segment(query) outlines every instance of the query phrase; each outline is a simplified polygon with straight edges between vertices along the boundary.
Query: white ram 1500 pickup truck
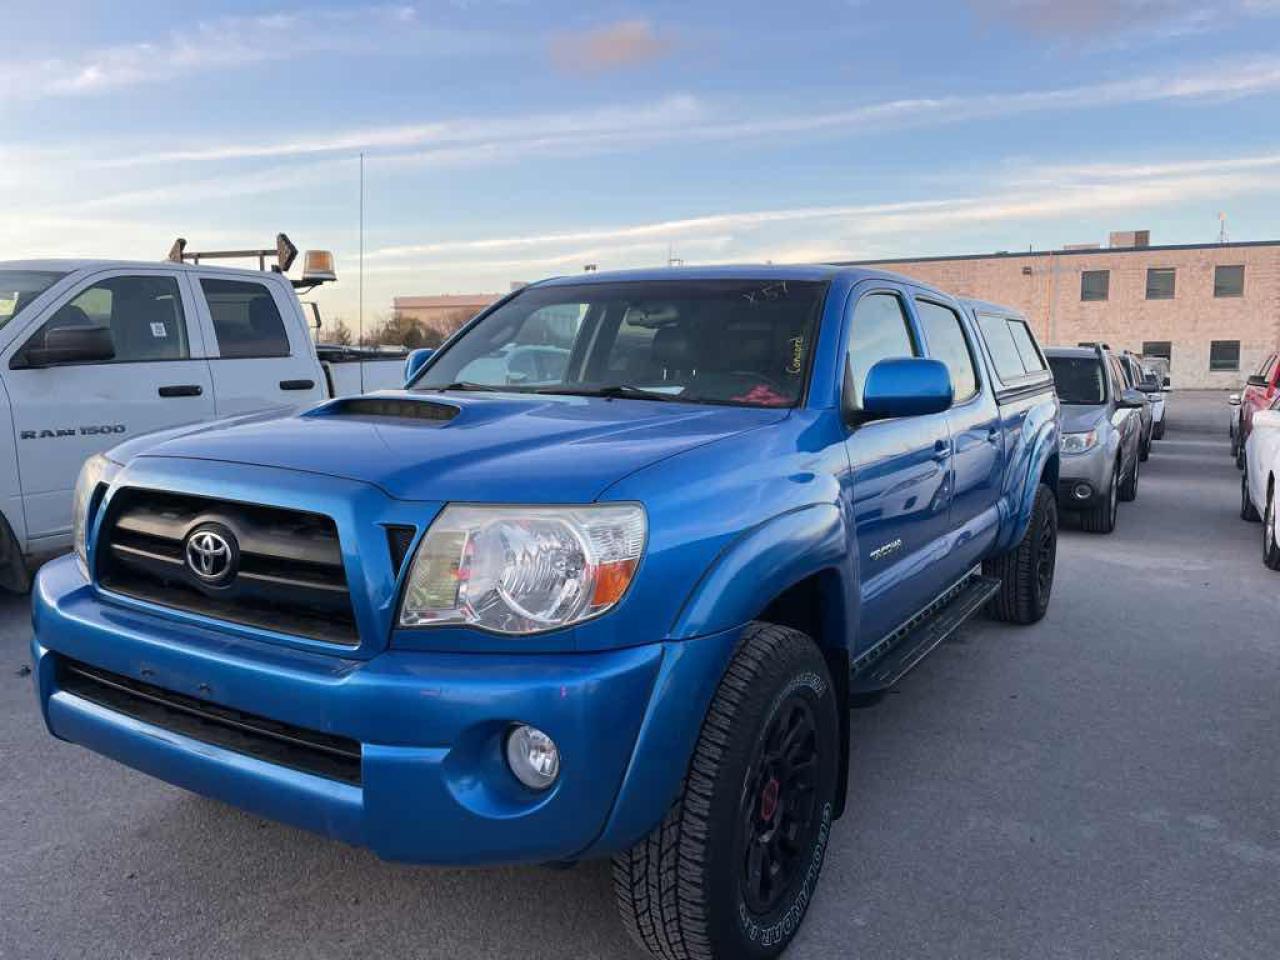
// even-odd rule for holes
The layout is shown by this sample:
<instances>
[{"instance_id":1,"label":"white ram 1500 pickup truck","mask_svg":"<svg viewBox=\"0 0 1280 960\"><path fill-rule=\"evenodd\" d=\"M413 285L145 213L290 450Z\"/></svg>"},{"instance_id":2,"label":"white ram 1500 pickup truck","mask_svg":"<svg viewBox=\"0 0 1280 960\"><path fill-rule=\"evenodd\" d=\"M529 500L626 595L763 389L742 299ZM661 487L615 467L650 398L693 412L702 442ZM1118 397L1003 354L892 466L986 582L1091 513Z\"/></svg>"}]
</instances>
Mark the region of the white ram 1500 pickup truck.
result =
<instances>
[{"instance_id":1,"label":"white ram 1500 pickup truck","mask_svg":"<svg viewBox=\"0 0 1280 960\"><path fill-rule=\"evenodd\" d=\"M350 371L320 361L310 333L311 324L294 291L333 278L331 258L322 253L296 285L286 274L296 252L281 234L278 265L269 270L233 269L198 262L216 256L276 256L277 250L185 254L180 240L167 261L157 263L92 260L43 260L0 262L0 587L25 590L32 562L71 547L72 492L81 463L89 456L137 435L177 426L278 408L283 414L336 394L401 386L404 357L371 361L355 352Z\"/></svg>"}]
</instances>

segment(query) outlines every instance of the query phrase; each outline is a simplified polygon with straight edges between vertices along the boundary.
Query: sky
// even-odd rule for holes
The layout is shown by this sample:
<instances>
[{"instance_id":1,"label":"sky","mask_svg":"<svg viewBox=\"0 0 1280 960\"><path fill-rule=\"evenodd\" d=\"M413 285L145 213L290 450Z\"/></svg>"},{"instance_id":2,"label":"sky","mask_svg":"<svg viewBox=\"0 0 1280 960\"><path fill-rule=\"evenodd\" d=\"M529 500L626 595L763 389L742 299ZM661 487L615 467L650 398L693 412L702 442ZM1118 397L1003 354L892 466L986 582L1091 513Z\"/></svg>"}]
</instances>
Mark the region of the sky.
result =
<instances>
[{"instance_id":1,"label":"sky","mask_svg":"<svg viewBox=\"0 0 1280 960\"><path fill-rule=\"evenodd\" d=\"M268 246L282 229L301 247L334 250L340 280L315 296L328 319L373 322L389 313L393 296L507 291L511 283L575 272L667 264L886 258L1050 247L1105 240L1110 229L1151 229L1153 243L1212 242L1224 211L1231 240L1280 239L1280 0L836 0L564 3L557 0L433 0L409 4L210 0L200 3L3 0L6 55L0 65L0 260L64 255L159 260L180 234L192 249ZM360 153L364 154L363 296L360 289Z\"/></svg>"}]
</instances>

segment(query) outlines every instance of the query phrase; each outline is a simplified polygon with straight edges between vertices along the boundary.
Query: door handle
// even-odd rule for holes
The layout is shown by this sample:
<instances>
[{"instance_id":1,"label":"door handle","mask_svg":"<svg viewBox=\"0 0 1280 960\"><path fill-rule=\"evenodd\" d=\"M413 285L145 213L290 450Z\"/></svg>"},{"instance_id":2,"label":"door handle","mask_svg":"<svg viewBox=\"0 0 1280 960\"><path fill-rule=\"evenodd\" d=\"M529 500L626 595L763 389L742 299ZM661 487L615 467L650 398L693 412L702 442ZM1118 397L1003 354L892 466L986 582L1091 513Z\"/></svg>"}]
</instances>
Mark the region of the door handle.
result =
<instances>
[{"instance_id":1,"label":"door handle","mask_svg":"<svg viewBox=\"0 0 1280 960\"><path fill-rule=\"evenodd\" d=\"M940 463L945 463L950 457L950 445L948 441L941 440L937 440L934 445L932 459Z\"/></svg>"},{"instance_id":2,"label":"door handle","mask_svg":"<svg viewBox=\"0 0 1280 960\"><path fill-rule=\"evenodd\" d=\"M203 392L203 386L196 384L187 384L183 385L172 385L162 386L158 388L158 393L161 398L189 397L200 396Z\"/></svg>"},{"instance_id":3,"label":"door handle","mask_svg":"<svg viewBox=\"0 0 1280 960\"><path fill-rule=\"evenodd\" d=\"M992 444L997 444L1000 439L1000 432L999 428L993 427L989 429L987 436L987 441Z\"/></svg>"},{"instance_id":4,"label":"door handle","mask_svg":"<svg viewBox=\"0 0 1280 960\"><path fill-rule=\"evenodd\" d=\"M279 389L288 391L309 390L314 389L315 383L312 379L295 379L293 380L284 380L279 382Z\"/></svg>"}]
</instances>

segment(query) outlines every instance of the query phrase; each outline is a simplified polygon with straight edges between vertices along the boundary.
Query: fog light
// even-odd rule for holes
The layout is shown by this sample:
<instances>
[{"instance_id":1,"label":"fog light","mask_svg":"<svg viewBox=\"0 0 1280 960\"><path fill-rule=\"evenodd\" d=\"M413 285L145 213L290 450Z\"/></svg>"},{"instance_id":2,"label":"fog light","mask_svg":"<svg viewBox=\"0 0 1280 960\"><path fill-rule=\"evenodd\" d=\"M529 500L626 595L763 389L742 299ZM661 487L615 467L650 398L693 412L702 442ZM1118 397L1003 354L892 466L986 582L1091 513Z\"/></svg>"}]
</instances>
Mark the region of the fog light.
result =
<instances>
[{"instance_id":1,"label":"fog light","mask_svg":"<svg viewBox=\"0 0 1280 960\"><path fill-rule=\"evenodd\" d=\"M1078 500L1086 500L1090 498L1093 492L1091 486L1086 483L1078 483L1073 489L1073 496Z\"/></svg>"},{"instance_id":2,"label":"fog light","mask_svg":"<svg viewBox=\"0 0 1280 960\"><path fill-rule=\"evenodd\" d=\"M512 728L506 740L506 756L509 767L519 781L533 790L545 790L554 783L558 775L560 763L558 749L555 743L547 734L532 726L521 724Z\"/></svg>"}]
</instances>

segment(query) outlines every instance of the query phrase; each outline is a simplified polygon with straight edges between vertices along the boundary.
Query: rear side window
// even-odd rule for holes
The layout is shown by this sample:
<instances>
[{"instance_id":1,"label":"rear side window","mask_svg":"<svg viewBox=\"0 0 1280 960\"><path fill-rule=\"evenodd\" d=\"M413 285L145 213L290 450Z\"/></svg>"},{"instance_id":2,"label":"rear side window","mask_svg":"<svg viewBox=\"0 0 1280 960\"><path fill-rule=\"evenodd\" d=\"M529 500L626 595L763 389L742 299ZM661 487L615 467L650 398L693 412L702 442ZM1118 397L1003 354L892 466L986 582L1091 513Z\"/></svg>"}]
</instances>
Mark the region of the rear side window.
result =
<instances>
[{"instance_id":1,"label":"rear side window","mask_svg":"<svg viewBox=\"0 0 1280 960\"><path fill-rule=\"evenodd\" d=\"M978 319L983 336L991 353L994 365L1000 378L1006 382L1023 376L1026 372L1012 330L1012 324L1004 318L982 313Z\"/></svg>"},{"instance_id":2,"label":"rear side window","mask_svg":"<svg viewBox=\"0 0 1280 960\"><path fill-rule=\"evenodd\" d=\"M932 357L945 363L950 371L955 402L959 403L973 396L977 391L977 380L971 351L958 315L950 308L924 300L916 300L917 310Z\"/></svg>"},{"instance_id":3,"label":"rear side window","mask_svg":"<svg viewBox=\"0 0 1280 960\"><path fill-rule=\"evenodd\" d=\"M1045 369L1045 362L1026 323L1020 320L1009 320L1008 324L1024 366L1028 372L1037 372Z\"/></svg>"},{"instance_id":4,"label":"rear side window","mask_svg":"<svg viewBox=\"0 0 1280 960\"><path fill-rule=\"evenodd\" d=\"M866 295L857 303L851 323L851 337L848 352L848 371L852 381L845 389L851 390L854 409L862 409L862 393L868 371L879 361L892 358L911 357L917 355L900 298L887 292Z\"/></svg>"},{"instance_id":5,"label":"rear side window","mask_svg":"<svg viewBox=\"0 0 1280 960\"><path fill-rule=\"evenodd\" d=\"M285 357L290 353L288 339L282 318L268 287L255 282L217 279L201 279L201 285L212 318L221 358Z\"/></svg>"}]
</instances>

